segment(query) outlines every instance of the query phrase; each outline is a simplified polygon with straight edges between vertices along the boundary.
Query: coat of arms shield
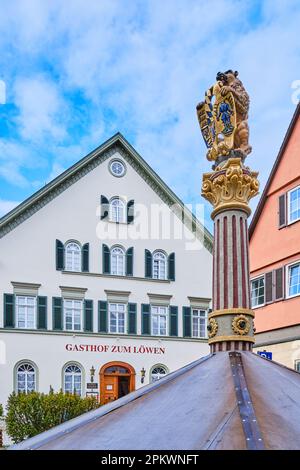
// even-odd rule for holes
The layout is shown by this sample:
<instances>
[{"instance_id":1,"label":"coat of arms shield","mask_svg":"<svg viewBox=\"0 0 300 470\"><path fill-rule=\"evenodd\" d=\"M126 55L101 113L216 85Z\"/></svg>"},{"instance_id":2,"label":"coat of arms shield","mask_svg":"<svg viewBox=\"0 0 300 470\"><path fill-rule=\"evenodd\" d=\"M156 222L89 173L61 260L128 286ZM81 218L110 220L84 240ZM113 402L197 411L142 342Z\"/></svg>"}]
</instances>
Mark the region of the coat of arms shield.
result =
<instances>
[{"instance_id":1,"label":"coat of arms shield","mask_svg":"<svg viewBox=\"0 0 300 470\"><path fill-rule=\"evenodd\" d=\"M209 88L205 94L205 101L198 106L197 111L199 123L204 140L208 149L207 156L208 160L216 160L218 156L224 155L228 155L234 144L234 132L236 128L236 114L235 101L232 92L228 91L223 96L221 92L223 85L222 81L217 81L216 84Z\"/></svg>"}]
</instances>

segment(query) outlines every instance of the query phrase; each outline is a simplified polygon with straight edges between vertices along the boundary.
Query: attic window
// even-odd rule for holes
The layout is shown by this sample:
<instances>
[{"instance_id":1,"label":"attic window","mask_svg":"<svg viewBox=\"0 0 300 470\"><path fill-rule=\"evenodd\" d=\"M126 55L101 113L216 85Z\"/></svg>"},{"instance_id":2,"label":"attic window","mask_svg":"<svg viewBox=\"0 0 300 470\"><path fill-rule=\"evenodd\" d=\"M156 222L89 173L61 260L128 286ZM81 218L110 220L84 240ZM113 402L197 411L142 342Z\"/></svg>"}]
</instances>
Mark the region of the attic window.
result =
<instances>
[{"instance_id":1,"label":"attic window","mask_svg":"<svg viewBox=\"0 0 300 470\"><path fill-rule=\"evenodd\" d=\"M117 177L122 177L125 173L125 166L122 161L118 160L112 160L109 167L112 174Z\"/></svg>"}]
</instances>

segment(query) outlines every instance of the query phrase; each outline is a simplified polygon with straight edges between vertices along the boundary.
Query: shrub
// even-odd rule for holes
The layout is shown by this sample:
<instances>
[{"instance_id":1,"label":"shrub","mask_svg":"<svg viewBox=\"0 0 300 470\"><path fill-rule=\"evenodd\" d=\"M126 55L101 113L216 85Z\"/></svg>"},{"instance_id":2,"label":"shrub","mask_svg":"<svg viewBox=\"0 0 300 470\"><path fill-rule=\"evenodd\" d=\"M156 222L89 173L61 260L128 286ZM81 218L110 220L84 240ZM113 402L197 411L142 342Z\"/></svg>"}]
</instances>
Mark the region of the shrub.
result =
<instances>
[{"instance_id":1,"label":"shrub","mask_svg":"<svg viewBox=\"0 0 300 470\"><path fill-rule=\"evenodd\" d=\"M17 394L14 392L9 396L7 406L6 424L7 432L15 444L25 439L36 435L66 421L98 407L99 405L95 398L82 398L75 394L65 394L61 391L55 394L51 389L49 394L45 394L37 392L32 392L28 394L22 393Z\"/></svg>"},{"instance_id":2,"label":"shrub","mask_svg":"<svg viewBox=\"0 0 300 470\"><path fill-rule=\"evenodd\" d=\"M0 406L0 418L3 417L3 407L1 403Z\"/></svg>"}]
</instances>

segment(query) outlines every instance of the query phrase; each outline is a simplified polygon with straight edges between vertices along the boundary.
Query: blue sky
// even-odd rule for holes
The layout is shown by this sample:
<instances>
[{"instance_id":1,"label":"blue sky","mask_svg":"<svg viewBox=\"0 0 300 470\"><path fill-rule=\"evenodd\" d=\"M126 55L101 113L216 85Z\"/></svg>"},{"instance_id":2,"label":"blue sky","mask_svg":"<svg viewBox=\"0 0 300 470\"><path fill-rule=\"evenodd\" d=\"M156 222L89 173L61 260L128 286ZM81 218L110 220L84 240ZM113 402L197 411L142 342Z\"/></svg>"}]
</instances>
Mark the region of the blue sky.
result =
<instances>
[{"instance_id":1,"label":"blue sky","mask_svg":"<svg viewBox=\"0 0 300 470\"><path fill-rule=\"evenodd\" d=\"M238 71L251 97L250 126L253 151L248 160L253 169L259 170L262 187L265 183L296 105L292 100L292 83L300 79L300 2L296 0L206 0L32 0L0 0L0 79L6 83L6 104L0 104L0 216L5 213L119 130L185 203L200 203L201 174L210 169L195 113L195 105L203 99L204 92L214 81L217 71L231 68Z\"/></svg>"}]
</instances>

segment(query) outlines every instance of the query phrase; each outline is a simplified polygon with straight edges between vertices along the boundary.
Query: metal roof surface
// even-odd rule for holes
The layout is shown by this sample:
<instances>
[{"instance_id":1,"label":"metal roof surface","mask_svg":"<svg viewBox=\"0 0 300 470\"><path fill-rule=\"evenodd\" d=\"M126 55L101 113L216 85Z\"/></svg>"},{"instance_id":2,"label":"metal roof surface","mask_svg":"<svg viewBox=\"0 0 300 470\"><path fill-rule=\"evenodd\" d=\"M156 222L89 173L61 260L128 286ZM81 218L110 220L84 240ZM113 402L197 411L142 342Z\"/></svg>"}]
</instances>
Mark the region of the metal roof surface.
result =
<instances>
[{"instance_id":1,"label":"metal roof surface","mask_svg":"<svg viewBox=\"0 0 300 470\"><path fill-rule=\"evenodd\" d=\"M217 449L247 449L246 435L243 428L244 421L238 401L233 378L233 371L228 352L219 352L186 366L155 383L142 388L112 403L106 405L12 447L11 449L29 449L52 450L56 449L107 450L186 450ZM266 360L250 352L241 352L241 358L246 382L254 410L259 429L266 449L300 449L300 374L271 361Z\"/></svg>"}]
</instances>

